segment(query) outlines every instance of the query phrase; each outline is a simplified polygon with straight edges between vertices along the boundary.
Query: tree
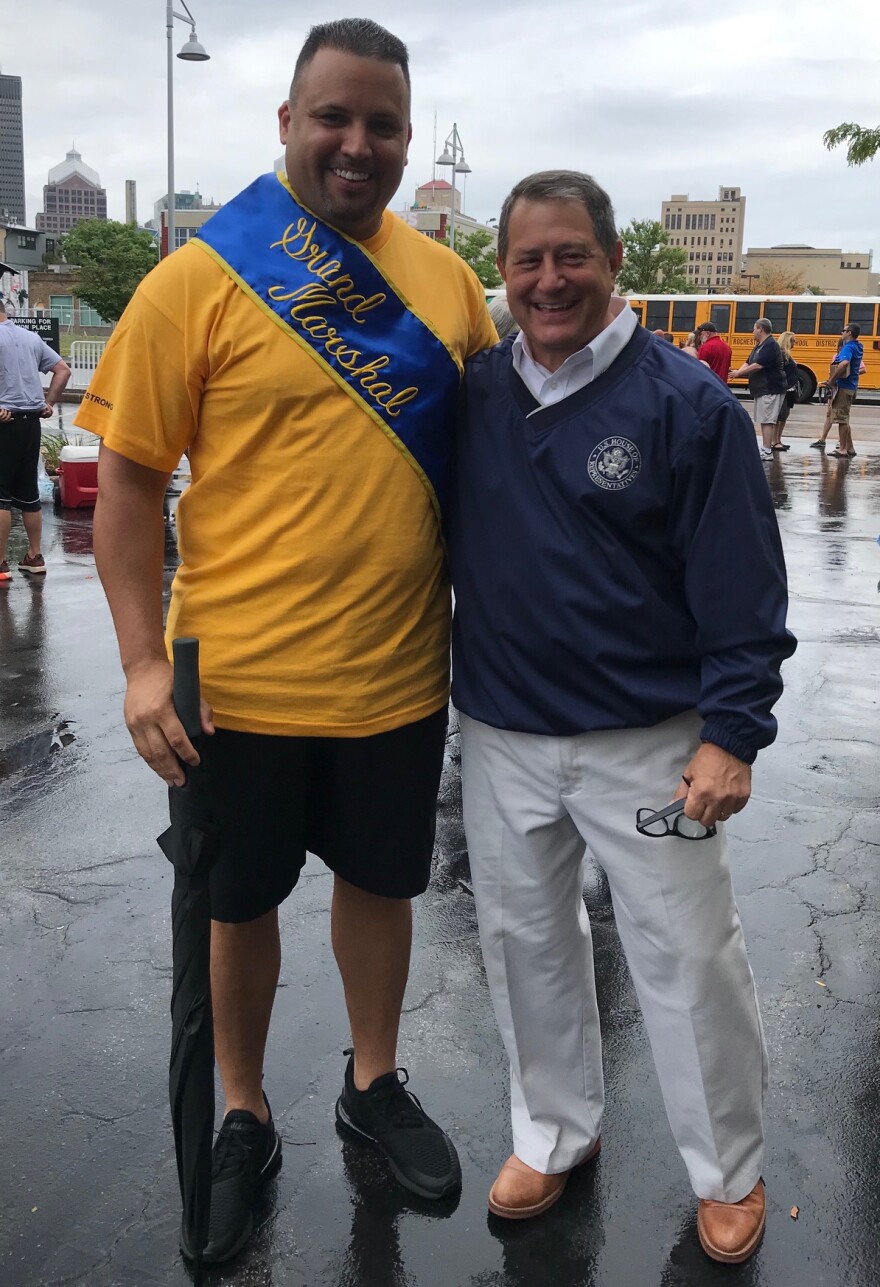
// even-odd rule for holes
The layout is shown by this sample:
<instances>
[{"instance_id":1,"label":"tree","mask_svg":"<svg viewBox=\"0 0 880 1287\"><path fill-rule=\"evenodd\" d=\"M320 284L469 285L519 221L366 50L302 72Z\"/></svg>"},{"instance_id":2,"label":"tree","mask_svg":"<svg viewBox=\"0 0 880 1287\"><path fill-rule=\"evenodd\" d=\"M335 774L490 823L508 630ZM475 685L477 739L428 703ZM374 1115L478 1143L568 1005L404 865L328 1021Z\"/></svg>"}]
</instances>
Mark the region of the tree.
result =
<instances>
[{"instance_id":1,"label":"tree","mask_svg":"<svg viewBox=\"0 0 880 1287\"><path fill-rule=\"evenodd\" d=\"M496 253L494 240L490 233L479 229L469 233L464 233L456 229L455 234L455 251L472 268L483 285L487 288L498 288L504 283L496 265ZM442 240L448 245L448 237Z\"/></svg>"},{"instance_id":2,"label":"tree","mask_svg":"<svg viewBox=\"0 0 880 1287\"><path fill-rule=\"evenodd\" d=\"M103 219L82 220L61 240L61 249L66 262L81 267L78 292L81 299L97 311L104 320L111 323L118 321L137 286L158 260L156 243L150 234L131 225Z\"/></svg>"},{"instance_id":3,"label":"tree","mask_svg":"<svg viewBox=\"0 0 880 1287\"><path fill-rule=\"evenodd\" d=\"M726 293L736 294L775 295L802 294L806 288L802 275L778 263L768 262L761 266L760 274L756 277L735 277L726 288Z\"/></svg>"},{"instance_id":4,"label":"tree","mask_svg":"<svg viewBox=\"0 0 880 1287\"><path fill-rule=\"evenodd\" d=\"M621 294L631 293L648 294L693 293L693 286L686 277L687 250L668 245L668 236L658 221L633 219L628 228L621 230L619 235L624 247L624 260L617 279L617 286Z\"/></svg>"},{"instance_id":5,"label":"tree","mask_svg":"<svg viewBox=\"0 0 880 1287\"><path fill-rule=\"evenodd\" d=\"M847 144L847 161L850 166L858 166L873 158L880 150L880 127L874 128L863 127L854 123L844 123L824 133L823 141L827 149L831 150L845 143Z\"/></svg>"}]
</instances>

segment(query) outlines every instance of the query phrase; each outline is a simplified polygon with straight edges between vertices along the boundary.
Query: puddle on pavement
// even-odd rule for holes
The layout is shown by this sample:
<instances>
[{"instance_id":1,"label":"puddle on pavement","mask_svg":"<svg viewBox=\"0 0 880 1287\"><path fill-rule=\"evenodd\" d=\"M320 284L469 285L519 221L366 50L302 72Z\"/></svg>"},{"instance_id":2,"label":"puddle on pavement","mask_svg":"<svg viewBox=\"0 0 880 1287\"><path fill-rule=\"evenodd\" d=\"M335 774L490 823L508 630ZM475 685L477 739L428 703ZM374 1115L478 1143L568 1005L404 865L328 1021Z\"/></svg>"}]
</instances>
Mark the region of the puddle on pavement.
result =
<instances>
[{"instance_id":1,"label":"puddle on pavement","mask_svg":"<svg viewBox=\"0 0 880 1287\"><path fill-rule=\"evenodd\" d=\"M0 749L0 780L7 778L23 769L42 762L51 756L59 753L73 743L76 739L67 722L62 720L58 724L30 735Z\"/></svg>"}]
</instances>

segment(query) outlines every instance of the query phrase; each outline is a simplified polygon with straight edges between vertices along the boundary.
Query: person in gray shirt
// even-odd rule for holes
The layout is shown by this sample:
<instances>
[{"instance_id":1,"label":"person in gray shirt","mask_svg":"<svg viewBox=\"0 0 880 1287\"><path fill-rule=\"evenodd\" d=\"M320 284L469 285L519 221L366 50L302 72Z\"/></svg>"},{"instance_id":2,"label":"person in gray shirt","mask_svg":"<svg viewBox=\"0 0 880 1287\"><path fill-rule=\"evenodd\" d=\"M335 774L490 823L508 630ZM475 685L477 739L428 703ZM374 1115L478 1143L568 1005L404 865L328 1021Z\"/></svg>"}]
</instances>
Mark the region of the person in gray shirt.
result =
<instances>
[{"instance_id":1,"label":"person in gray shirt","mask_svg":"<svg viewBox=\"0 0 880 1287\"><path fill-rule=\"evenodd\" d=\"M11 578L6 556L13 509L20 510L28 541L28 552L19 564L20 570L33 575L45 574L46 566L41 550L42 519L37 480L41 437L40 419L49 418L70 377L70 367L39 336L8 319L4 303L0 299L0 583ZM52 373L49 389L44 396L40 373Z\"/></svg>"}]
</instances>

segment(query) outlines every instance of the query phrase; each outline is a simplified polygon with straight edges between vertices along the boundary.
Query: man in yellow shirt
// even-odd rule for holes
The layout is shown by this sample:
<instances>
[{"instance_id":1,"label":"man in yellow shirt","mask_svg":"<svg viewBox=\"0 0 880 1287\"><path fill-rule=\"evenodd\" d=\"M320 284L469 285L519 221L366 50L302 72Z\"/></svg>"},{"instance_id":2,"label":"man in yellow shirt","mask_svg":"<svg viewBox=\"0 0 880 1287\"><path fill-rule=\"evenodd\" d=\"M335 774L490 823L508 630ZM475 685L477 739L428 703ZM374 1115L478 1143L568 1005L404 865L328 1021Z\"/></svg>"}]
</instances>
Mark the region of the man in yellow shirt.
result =
<instances>
[{"instance_id":1,"label":"man in yellow shirt","mask_svg":"<svg viewBox=\"0 0 880 1287\"><path fill-rule=\"evenodd\" d=\"M308 849L334 870L332 941L345 992L354 1045L336 1110L337 1124L356 1138L379 1144L399 1182L424 1197L441 1198L460 1186L460 1165L449 1138L422 1110L396 1073L396 1041L412 941L410 899L427 887L446 723L450 601L440 528L450 438L448 424L465 358L495 341L479 281L460 260L385 210L401 180L411 133L408 52L397 38L367 19L316 26L299 54L288 100L278 109L287 175L264 175L213 217L198 239L167 258L143 282L106 349L77 421L103 438L95 526L95 557L113 614L127 683L125 718L140 755L171 786L183 782L180 764L198 761L171 705L171 672L162 631L162 500L168 476L186 449L194 479L178 510L180 555L166 633L200 638L204 697L202 746L223 841L211 885L215 1047L227 1106L215 1149L208 1261L228 1260L250 1237L256 1192L280 1165L281 1147L262 1088L263 1055L280 965L277 906L295 886Z\"/></svg>"}]
</instances>

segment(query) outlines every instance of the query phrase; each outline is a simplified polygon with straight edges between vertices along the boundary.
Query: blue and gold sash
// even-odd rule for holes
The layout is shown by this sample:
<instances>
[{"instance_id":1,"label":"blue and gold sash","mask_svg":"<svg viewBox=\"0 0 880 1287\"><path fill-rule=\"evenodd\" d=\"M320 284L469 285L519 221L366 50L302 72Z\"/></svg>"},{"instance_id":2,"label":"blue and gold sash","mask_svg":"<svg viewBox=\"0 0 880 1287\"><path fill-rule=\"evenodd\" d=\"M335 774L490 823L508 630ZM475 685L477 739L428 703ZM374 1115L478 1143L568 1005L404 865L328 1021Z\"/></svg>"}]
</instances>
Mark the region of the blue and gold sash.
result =
<instances>
[{"instance_id":1,"label":"blue and gold sash","mask_svg":"<svg viewBox=\"0 0 880 1287\"><path fill-rule=\"evenodd\" d=\"M459 360L424 319L420 318L384 274L372 256L360 245L301 206L283 175L264 174L226 205L199 231L198 240L234 281L352 397L404 455L424 483L439 520L446 487L452 440L451 425L461 374Z\"/></svg>"}]
</instances>

